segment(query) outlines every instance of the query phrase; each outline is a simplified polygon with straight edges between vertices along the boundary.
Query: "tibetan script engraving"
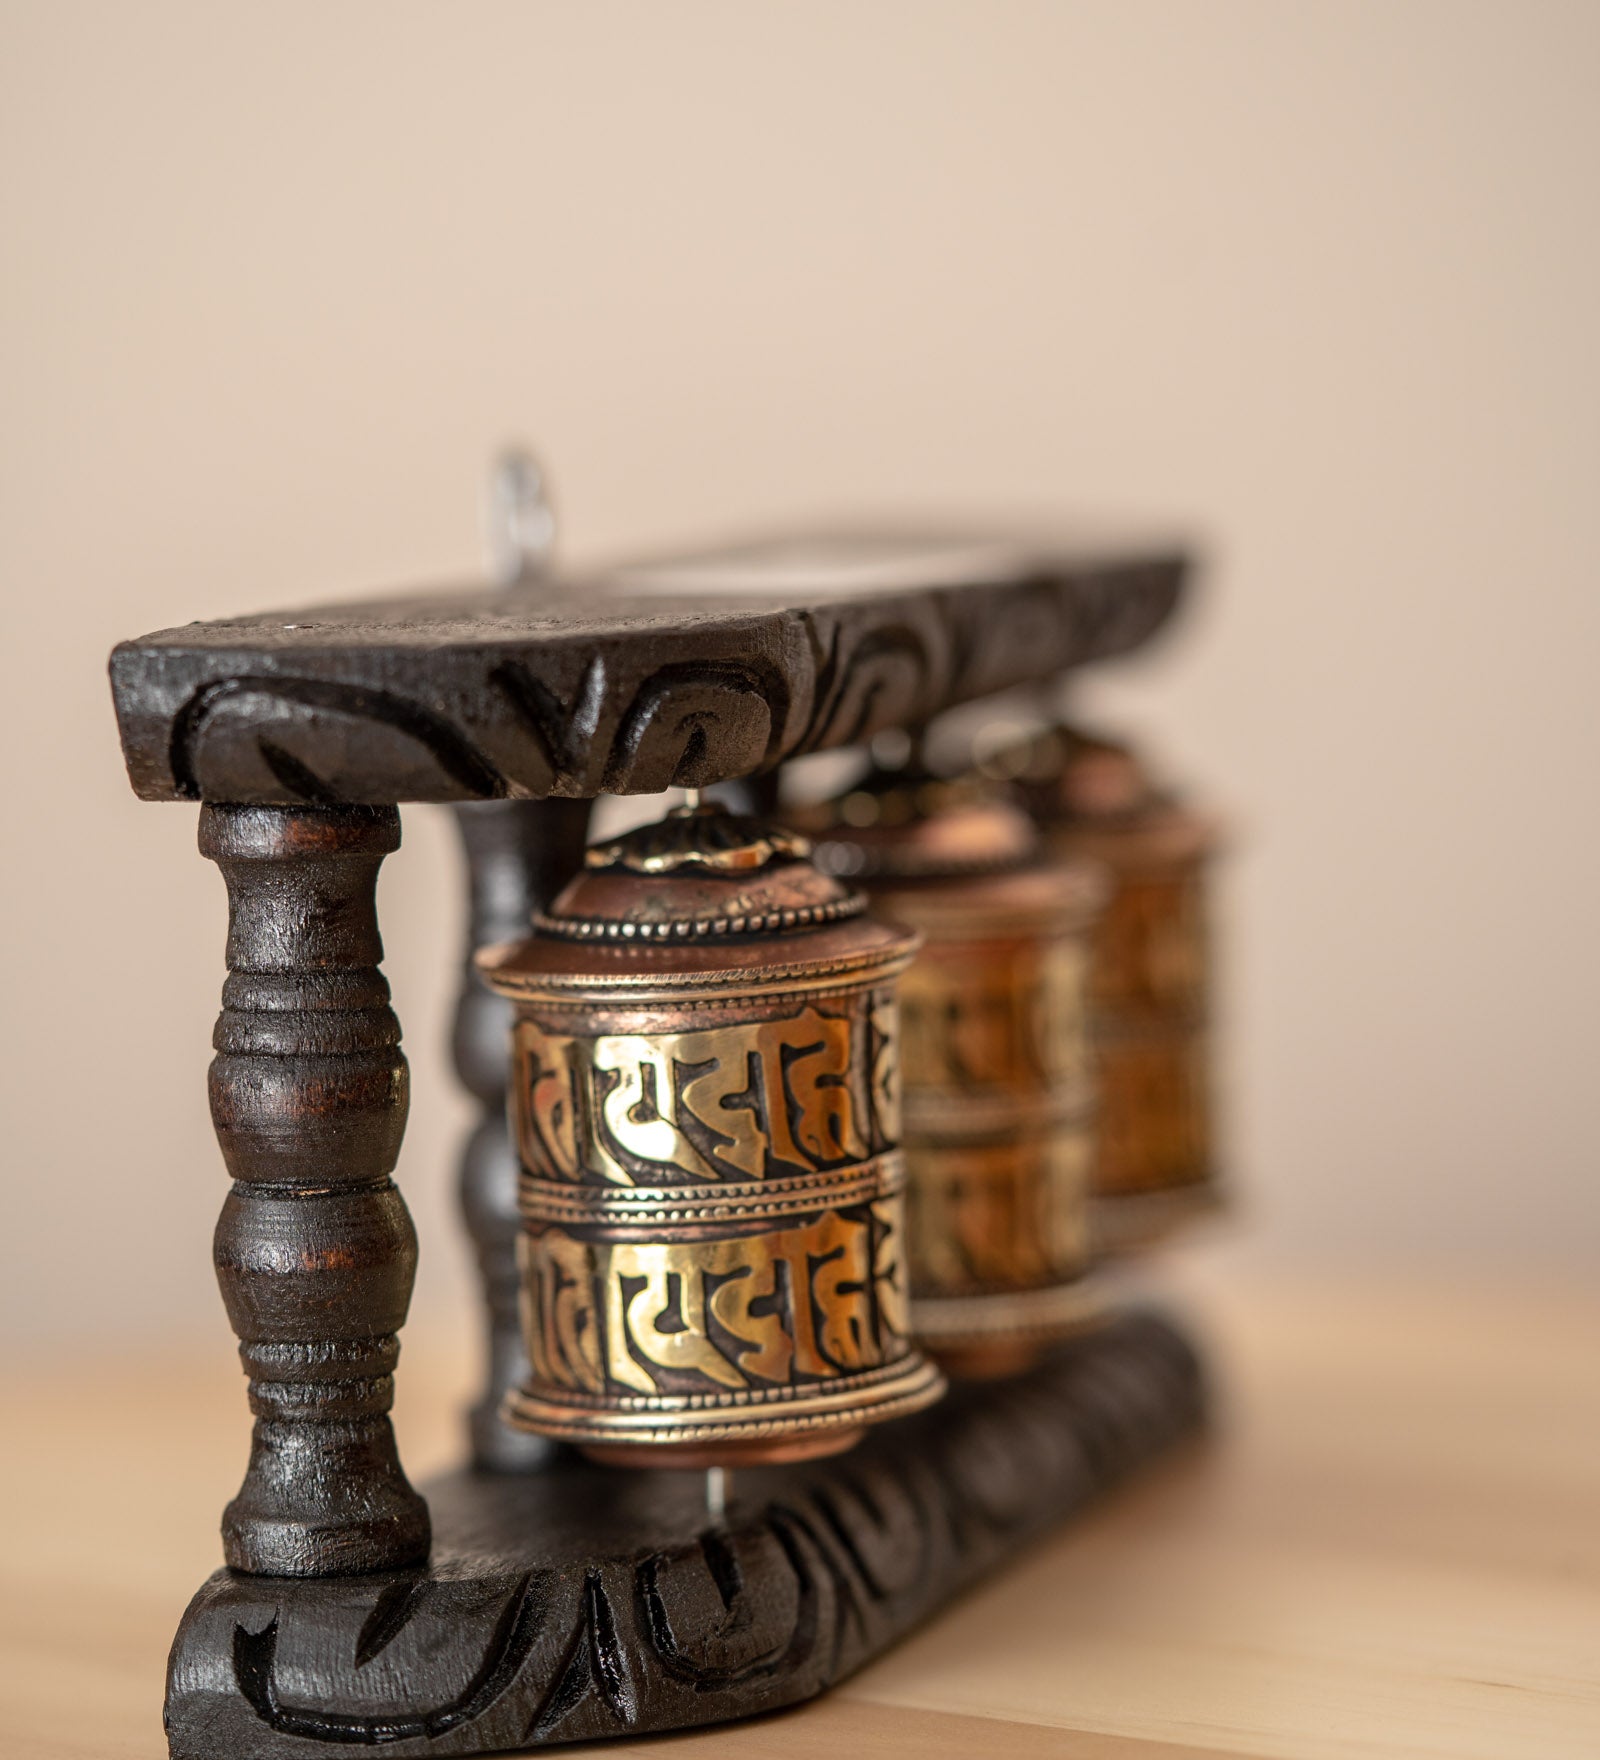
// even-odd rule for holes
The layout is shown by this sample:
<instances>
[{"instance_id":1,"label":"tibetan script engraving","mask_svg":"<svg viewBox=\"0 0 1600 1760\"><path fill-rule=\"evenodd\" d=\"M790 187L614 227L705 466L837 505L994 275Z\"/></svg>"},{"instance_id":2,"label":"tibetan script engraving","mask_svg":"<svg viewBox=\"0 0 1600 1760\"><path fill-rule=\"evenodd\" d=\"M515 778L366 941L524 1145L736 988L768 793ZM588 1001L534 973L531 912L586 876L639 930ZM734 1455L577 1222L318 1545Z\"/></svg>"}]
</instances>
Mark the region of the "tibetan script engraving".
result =
<instances>
[{"instance_id":1,"label":"tibetan script engraving","mask_svg":"<svg viewBox=\"0 0 1600 1760\"><path fill-rule=\"evenodd\" d=\"M901 1006L905 1040L904 1064L916 1089L945 1093L987 1090L1026 1094L1080 1078L1087 1066L1086 1008L1087 954L1080 940L1059 940L978 944L959 947L932 942L902 981Z\"/></svg>"},{"instance_id":2,"label":"tibetan script engraving","mask_svg":"<svg viewBox=\"0 0 1600 1760\"><path fill-rule=\"evenodd\" d=\"M1062 1125L1044 1134L995 1144L956 1146L920 1144L907 1149L913 1196L909 1208L917 1295L943 1295L1040 1286L1081 1276L1088 1259L1087 1190L1095 1150L1088 1125Z\"/></svg>"},{"instance_id":3,"label":"tibetan script engraving","mask_svg":"<svg viewBox=\"0 0 1600 1760\"><path fill-rule=\"evenodd\" d=\"M559 1227L532 1228L522 1236L524 1318L535 1385L601 1395L614 1388L646 1396L706 1384L733 1390L827 1380L877 1367L908 1353L908 1299L896 1199L847 1211L829 1211L789 1228L717 1240L625 1241L580 1238Z\"/></svg>"},{"instance_id":4,"label":"tibetan script engraving","mask_svg":"<svg viewBox=\"0 0 1600 1760\"><path fill-rule=\"evenodd\" d=\"M852 1012L834 1014L810 1006L789 1017L663 1034L566 1035L526 1017L515 1028L517 1132L524 1162L539 1177L646 1186L723 1179L747 1180L838 1168L890 1146L899 1138L895 1006L888 990L860 997Z\"/></svg>"}]
</instances>

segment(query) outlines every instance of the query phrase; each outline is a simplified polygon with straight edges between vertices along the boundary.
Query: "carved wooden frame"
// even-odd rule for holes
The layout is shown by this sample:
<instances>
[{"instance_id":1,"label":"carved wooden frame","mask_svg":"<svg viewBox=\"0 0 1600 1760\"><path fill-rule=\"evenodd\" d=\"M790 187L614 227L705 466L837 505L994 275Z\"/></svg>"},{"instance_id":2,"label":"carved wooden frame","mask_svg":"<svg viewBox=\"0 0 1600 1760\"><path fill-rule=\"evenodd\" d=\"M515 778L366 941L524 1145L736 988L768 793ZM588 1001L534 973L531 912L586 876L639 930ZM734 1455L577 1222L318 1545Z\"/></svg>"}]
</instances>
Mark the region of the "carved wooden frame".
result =
<instances>
[{"instance_id":1,"label":"carved wooden frame","mask_svg":"<svg viewBox=\"0 0 1600 1760\"><path fill-rule=\"evenodd\" d=\"M643 565L596 579L427 595L192 625L121 644L111 658L113 693L131 782L142 799L202 801L201 849L223 869L230 895L229 969L211 1079L213 1117L234 1184L217 1230L216 1266L248 1376L257 1430L244 1486L223 1519L226 1565L192 1603L173 1647L166 1718L174 1756L304 1755L315 1745L383 1747L397 1755L458 1754L719 1720L794 1702L848 1673L1023 1539L1176 1437L1201 1411L1194 1356L1165 1322L1128 1316L1080 1340L1022 1380L971 1391L834 1462L742 1474L738 1506L712 1524L690 1475L604 1470L504 1426L498 1406L524 1369L515 1320L516 1159L504 1122L508 1009L467 969L456 1025L456 1068L484 1110L462 1157L462 1200L480 1257L489 1327L487 1387L471 1415L472 1467L417 1494L404 1478L387 1417L417 1244L391 1173L406 1118L406 1068L384 978L372 895L379 863L399 842L399 801L454 801L468 860L473 945L514 936L578 863L592 797L748 779L758 791L784 760L923 722L947 708L1139 646L1166 622L1180 599L1186 560L1175 547L951 542L911 547L912 562L852 583L791 567L777 591L741 574L740 554Z\"/></svg>"}]
</instances>

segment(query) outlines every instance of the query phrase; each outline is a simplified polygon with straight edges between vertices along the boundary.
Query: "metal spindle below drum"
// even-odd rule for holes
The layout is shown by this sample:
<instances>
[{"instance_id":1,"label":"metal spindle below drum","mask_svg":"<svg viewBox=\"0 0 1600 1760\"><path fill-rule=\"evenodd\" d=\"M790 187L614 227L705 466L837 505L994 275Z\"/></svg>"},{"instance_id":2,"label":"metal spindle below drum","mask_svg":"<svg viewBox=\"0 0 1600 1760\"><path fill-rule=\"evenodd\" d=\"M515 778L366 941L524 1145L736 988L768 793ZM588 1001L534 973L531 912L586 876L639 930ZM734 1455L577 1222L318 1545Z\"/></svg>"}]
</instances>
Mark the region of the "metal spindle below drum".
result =
<instances>
[{"instance_id":1,"label":"metal spindle below drum","mask_svg":"<svg viewBox=\"0 0 1600 1760\"><path fill-rule=\"evenodd\" d=\"M994 1376L1024 1368L1048 1343L1093 1321L1098 1309L1088 1272L1087 1192L1094 1152L1095 1092L1085 1028L1089 935L1104 896L1104 880L1091 863L1040 861L1036 832L1020 808L992 792L957 786L911 771L875 772L839 801L797 815L818 836L817 862L865 888L881 915L921 930L925 944L903 982L905 1137L910 1186L912 1314L916 1335L952 1373Z\"/></svg>"},{"instance_id":2,"label":"metal spindle below drum","mask_svg":"<svg viewBox=\"0 0 1600 1760\"><path fill-rule=\"evenodd\" d=\"M595 1459L630 1465L726 1466L837 1453L870 1424L930 1404L943 1390L942 1376L911 1341L899 1113L897 980L916 950L915 934L867 920L862 896L816 871L795 835L697 806L589 851L585 869L538 919L532 939L480 956L486 981L516 1004L511 1105L521 1158L523 1311L532 1375L506 1402L509 1423L579 1444Z\"/></svg>"}]
</instances>

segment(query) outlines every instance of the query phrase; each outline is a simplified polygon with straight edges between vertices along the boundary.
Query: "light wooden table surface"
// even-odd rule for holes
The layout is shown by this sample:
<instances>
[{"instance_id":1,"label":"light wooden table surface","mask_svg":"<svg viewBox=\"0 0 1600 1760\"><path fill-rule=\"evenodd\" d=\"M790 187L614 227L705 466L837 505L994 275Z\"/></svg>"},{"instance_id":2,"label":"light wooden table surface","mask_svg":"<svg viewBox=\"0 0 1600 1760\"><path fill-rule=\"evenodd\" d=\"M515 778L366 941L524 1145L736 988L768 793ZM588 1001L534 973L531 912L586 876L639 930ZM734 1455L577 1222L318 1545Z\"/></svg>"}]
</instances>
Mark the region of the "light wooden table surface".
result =
<instances>
[{"instance_id":1,"label":"light wooden table surface","mask_svg":"<svg viewBox=\"0 0 1600 1760\"><path fill-rule=\"evenodd\" d=\"M846 1757L1063 1756L1068 1760L1182 1760L1221 1754L1347 1760L1351 1757L1593 1760L1600 1755L1600 1293L1226 1281L1189 1275L1188 1292L1221 1382L1217 1433L1058 1535L823 1701L755 1723L573 1753L630 1753L647 1760L835 1760ZM186 1598L216 1562L215 1516L237 1482L244 1457L243 1390L219 1316L215 1346L151 1363L64 1361L59 1377L13 1367L2 1388L5 1529L0 1587L0 1754L34 1760L154 1760L165 1753L159 1718L164 1653ZM412 1347L401 1376L401 1431L408 1462L419 1475L451 1462L456 1445L446 1363Z\"/></svg>"}]
</instances>

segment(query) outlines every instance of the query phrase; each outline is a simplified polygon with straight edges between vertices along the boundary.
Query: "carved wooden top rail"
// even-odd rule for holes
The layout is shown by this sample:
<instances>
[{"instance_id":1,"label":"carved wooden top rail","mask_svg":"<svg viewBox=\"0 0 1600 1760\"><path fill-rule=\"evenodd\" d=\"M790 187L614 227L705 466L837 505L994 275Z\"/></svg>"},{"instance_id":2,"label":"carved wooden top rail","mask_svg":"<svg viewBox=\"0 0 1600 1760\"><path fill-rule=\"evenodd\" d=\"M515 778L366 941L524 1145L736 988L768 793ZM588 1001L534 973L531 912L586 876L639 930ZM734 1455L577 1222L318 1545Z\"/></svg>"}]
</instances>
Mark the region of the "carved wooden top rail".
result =
<instances>
[{"instance_id":1,"label":"carved wooden top rail","mask_svg":"<svg viewBox=\"0 0 1600 1760\"><path fill-rule=\"evenodd\" d=\"M791 756L855 743L884 728L916 725L945 709L1140 646L1167 621L1182 595L1187 559L1169 542L1066 543L849 533L655 559L586 577L373 599L187 625L121 644L112 655L111 676L124 753L134 790L144 799L293 804L383 803L657 792L669 786L702 786L768 769Z\"/></svg>"}]
</instances>

